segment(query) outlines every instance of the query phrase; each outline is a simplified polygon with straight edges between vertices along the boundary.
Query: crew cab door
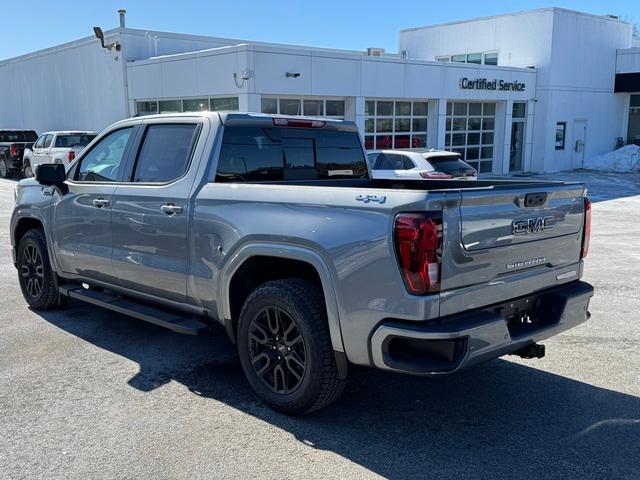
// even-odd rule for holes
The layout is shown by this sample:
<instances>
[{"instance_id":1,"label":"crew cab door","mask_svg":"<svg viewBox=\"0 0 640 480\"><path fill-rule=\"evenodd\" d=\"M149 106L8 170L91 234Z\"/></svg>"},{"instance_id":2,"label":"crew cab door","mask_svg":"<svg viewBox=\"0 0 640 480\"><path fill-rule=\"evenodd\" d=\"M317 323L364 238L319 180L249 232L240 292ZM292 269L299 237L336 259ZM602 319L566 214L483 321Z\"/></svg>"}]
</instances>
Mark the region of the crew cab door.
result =
<instances>
[{"instance_id":1,"label":"crew cab door","mask_svg":"<svg viewBox=\"0 0 640 480\"><path fill-rule=\"evenodd\" d=\"M35 173L35 166L43 162L39 159L42 153L42 148L44 144L48 134L42 134L36 141L31 149L32 153L30 160L30 165Z\"/></svg>"},{"instance_id":2,"label":"crew cab door","mask_svg":"<svg viewBox=\"0 0 640 480\"><path fill-rule=\"evenodd\" d=\"M48 163L52 163L50 152L52 147L54 135L52 134L47 134L42 145L37 154L37 164Z\"/></svg>"},{"instance_id":3,"label":"crew cab door","mask_svg":"<svg viewBox=\"0 0 640 480\"><path fill-rule=\"evenodd\" d=\"M185 302L189 261L188 230L190 207L189 199L196 177L197 161L202 153L202 145L198 146L198 140L202 134L205 119L198 117L166 120L148 120L141 128L140 140L130 160L126 175L127 181L117 186L114 196L112 217L113 239L113 261L115 272L122 286L143 293L178 302Z\"/></svg>"},{"instance_id":4,"label":"crew cab door","mask_svg":"<svg viewBox=\"0 0 640 480\"><path fill-rule=\"evenodd\" d=\"M52 209L52 234L54 241L54 254L63 272L110 283L116 283L111 259L112 253L111 215L112 197L115 190L115 183L121 180L126 166L126 161L134 135L135 127L126 127L109 132L84 155L68 173L68 193L61 195L55 193Z\"/></svg>"}]
</instances>

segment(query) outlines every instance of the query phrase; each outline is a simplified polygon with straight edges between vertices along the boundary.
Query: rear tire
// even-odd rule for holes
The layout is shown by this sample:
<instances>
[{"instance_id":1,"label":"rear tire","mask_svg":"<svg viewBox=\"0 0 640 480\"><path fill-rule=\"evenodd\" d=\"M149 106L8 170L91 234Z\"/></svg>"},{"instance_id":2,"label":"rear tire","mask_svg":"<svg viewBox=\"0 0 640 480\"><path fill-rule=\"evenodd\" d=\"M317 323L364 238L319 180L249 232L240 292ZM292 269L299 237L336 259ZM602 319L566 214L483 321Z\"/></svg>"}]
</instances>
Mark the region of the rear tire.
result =
<instances>
[{"instance_id":1,"label":"rear tire","mask_svg":"<svg viewBox=\"0 0 640 480\"><path fill-rule=\"evenodd\" d=\"M254 290L246 300L240 314L237 338L239 356L244 373L250 385L259 398L274 409L288 414L302 415L327 406L338 398L346 385L346 379L339 379L335 357L331 342L325 307L320 289L314 285L301 279L286 279L267 282Z\"/></svg>"},{"instance_id":2,"label":"rear tire","mask_svg":"<svg viewBox=\"0 0 640 480\"><path fill-rule=\"evenodd\" d=\"M17 252L17 262L19 282L24 298L31 307L37 310L45 310L63 306L68 298L59 294L55 274L51 268L45 236L41 229L33 229L26 232L20 241Z\"/></svg>"},{"instance_id":3,"label":"rear tire","mask_svg":"<svg viewBox=\"0 0 640 480\"><path fill-rule=\"evenodd\" d=\"M0 159L0 178L7 178L11 175L10 174L9 168L5 158L3 157L1 158Z\"/></svg>"}]
</instances>

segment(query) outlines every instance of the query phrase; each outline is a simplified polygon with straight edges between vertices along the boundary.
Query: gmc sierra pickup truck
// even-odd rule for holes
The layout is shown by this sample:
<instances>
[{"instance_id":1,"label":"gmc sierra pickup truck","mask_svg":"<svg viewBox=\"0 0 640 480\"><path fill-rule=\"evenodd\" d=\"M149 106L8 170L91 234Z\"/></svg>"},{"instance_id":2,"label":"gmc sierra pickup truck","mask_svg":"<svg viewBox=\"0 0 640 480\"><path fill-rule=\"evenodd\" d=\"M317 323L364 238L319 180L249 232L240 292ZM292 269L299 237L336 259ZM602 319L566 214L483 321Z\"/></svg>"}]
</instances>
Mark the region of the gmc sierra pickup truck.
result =
<instances>
[{"instance_id":1,"label":"gmc sierra pickup truck","mask_svg":"<svg viewBox=\"0 0 640 480\"><path fill-rule=\"evenodd\" d=\"M242 368L253 391L271 407L292 414L304 414L336 400L344 387L350 363L417 375L447 374L508 353L530 358L543 356L545 347L538 342L586 321L593 288L580 280L589 244L590 208L583 184L558 182L371 179L357 127L351 122L245 113L200 113L151 116L124 120L104 130L70 165L44 164L37 167L35 179L22 180L16 187L16 204L11 223L11 240L21 288L27 303L36 310L59 307L70 297L188 334L204 333L220 323L237 347Z\"/></svg>"},{"instance_id":2,"label":"gmc sierra pickup truck","mask_svg":"<svg viewBox=\"0 0 640 480\"><path fill-rule=\"evenodd\" d=\"M0 178L6 178L14 174L22 172L23 158L24 150L31 147L38 137L35 131L31 130L18 130L0 129Z\"/></svg>"}]
</instances>

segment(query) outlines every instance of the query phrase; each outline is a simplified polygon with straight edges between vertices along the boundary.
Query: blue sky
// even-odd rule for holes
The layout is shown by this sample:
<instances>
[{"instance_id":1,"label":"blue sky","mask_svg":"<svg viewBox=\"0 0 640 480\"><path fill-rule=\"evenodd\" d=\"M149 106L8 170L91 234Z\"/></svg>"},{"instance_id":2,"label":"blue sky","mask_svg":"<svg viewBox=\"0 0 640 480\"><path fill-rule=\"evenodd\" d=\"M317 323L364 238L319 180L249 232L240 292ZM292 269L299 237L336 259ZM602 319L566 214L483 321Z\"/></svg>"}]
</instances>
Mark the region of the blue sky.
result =
<instances>
[{"instance_id":1,"label":"blue sky","mask_svg":"<svg viewBox=\"0 0 640 480\"><path fill-rule=\"evenodd\" d=\"M92 25L100 25L104 30L117 26L117 8L127 8L127 27L161 30L266 41L362 50L370 46L384 47L389 51L397 51L397 32L404 28L550 6L556 6L599 14L615 14L640 23L640 0L591 1L531 0L524 1L504 0L446 0L442 1L420 0L314 0L301 1L279 0L264 1L250 0L182 0L178 1L126 0L79 1L75 0L35 1L2 0L2 41L0 45L0 60L90 35Z\"/></svg>"}]
</instances>

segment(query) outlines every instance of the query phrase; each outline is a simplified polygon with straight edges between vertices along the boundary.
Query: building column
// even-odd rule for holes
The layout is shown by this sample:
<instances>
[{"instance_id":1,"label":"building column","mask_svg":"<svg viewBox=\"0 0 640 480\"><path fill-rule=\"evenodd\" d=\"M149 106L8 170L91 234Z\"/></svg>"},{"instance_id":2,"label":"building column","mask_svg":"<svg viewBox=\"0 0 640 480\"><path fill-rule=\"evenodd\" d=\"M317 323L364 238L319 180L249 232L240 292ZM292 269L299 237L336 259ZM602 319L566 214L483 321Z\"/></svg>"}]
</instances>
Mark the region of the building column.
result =
<instances>
[{"instance_id":1,"label":"building column","mask_svg":"<svg viewBox=\"0 0 640 480\"><path fill-rule=\"evenodd\" d=\"M496 102L495 128L494 131L494 157L492 173L496 175L505 175L509 173L510 154L511 142L512 115L513 111L513 100Z\"/></svg>"},{"instance_id":2,"label":"building column","mask_svg":"<svg viewBox=\"0 0 640 480\"><path fill-rule=\"evenodd\" d=\"M261 112L261 94L249 93L238 93L239 103L239 112L253 112L257 113Z\"/></svg>"},{"instance_id":3,"label":"building column","mask_svg":"<svg viewBox=\"0 0 640 480\"><path fill-rule=\"evenodd\" d=\"M365 97L358 96L360 97L345 97L345 120L349 120L355 122L359 132L364 142L365 126Z\"/></svg>"},{"instance_id":4,"label":"building column","mask_svg":"<svg viewBox=\"0 0 640 480\"><path fill-rule=\"evenodd\" d=\"M531 100L527 102L525 130L525 142L523 156L523 172L529 172L533 171L532 165L534 126L535 110L536 100Z\"/></svg>"},{"instance_id":5,"label":"building column","mask_svg":"<svg viewBox=\"0 0 640 480\"><path fill-rule=\"evenodd\" d=\"M435 100L430 100L429 103L427 138L427 147L441 150L445 149L446 120L447 106L447 99L443 98Z\"/></svg>"}]
</instances>

